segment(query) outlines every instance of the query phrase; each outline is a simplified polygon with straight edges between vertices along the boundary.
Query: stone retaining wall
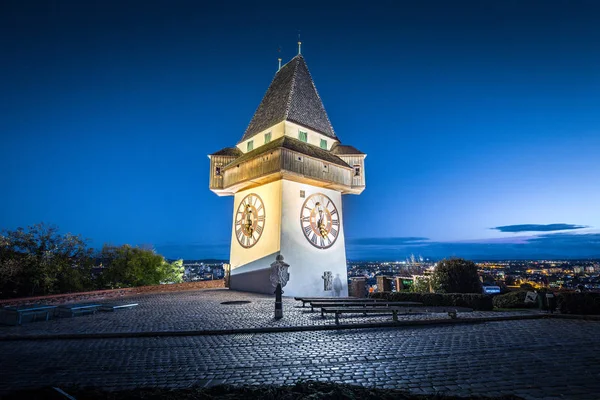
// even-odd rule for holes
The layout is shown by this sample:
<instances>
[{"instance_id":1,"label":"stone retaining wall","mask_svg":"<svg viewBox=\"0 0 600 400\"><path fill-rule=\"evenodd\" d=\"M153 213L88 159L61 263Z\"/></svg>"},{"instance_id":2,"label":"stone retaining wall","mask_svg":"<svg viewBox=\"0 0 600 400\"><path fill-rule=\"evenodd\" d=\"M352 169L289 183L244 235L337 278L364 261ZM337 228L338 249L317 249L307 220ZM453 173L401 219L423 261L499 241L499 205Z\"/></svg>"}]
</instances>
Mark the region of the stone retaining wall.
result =
<instances>
[{"instance_id":1,"label":"stone retaining wall","mask_svg":"<svg viewBox=\"0 0 600 400\"><path fill-rule=\"evenodd\" d=\"M103 299L107 299L151 293L164 292L173 292L214 288L224 288L224 280L220 280L189 282L174 284L158 285L127 288L84 292L32 297L9 299L0 300L0 306L11 306L43 303L44 304L57 304L87 301L97 301Z\"/></svg>"}]
</instances>

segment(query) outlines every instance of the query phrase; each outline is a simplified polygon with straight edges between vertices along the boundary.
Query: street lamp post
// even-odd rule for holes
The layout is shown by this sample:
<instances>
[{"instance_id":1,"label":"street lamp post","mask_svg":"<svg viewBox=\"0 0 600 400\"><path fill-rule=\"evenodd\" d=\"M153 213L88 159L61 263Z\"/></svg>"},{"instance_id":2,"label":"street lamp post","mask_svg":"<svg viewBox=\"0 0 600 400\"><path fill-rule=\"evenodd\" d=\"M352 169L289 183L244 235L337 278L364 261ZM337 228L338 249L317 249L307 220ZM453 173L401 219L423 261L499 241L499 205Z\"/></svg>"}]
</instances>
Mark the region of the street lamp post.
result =
<instances>
[{"instance_id":1,"label":"street lamp post","mask_svg":"<svg viewBox=\"0 0 600 400\"><path fill-rule=\"evenodd\" d=\"M275 319L280 319L283 317L282 300L282 296L283 292L282 289L287 283L289 279L289 271L288 273L289 264L285 263L283 255L279 254L276 258L276 261L271 264L271 271L270 278L272 286L275 288L275 293L276 297L275 302Z\"/></svg>"}]
</instances>

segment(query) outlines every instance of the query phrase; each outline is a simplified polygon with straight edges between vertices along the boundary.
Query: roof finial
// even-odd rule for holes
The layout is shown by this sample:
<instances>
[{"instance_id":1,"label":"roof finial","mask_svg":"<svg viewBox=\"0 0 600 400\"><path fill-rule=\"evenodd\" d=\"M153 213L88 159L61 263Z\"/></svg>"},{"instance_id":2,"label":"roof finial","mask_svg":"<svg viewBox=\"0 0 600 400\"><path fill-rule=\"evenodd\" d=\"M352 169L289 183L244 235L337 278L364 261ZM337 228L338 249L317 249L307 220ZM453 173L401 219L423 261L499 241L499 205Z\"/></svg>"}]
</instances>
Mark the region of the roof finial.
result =
<instances>
[{"instance_id":1,"label":"roof finial","mask_svg":"<svg viewBox=\"0 0 600 400\"><path fill-rule=\"evenodd\" d=\"M298 37L298 53L300 56L301 52L301 45L302 43L300 39L300 32L299 30Z\"/></svg>"},{"instance_id":2,"label":"roof finial","mask_svg":"<svg viewBox=\"0 0 600 400\"><path fill-rule=\"evenodd\" d=\"M278 49L278 56L279 54L278 61L278 72L281 68L281 64L282 60L281 55L281 46L279 46Z\"/></svg>"}]
</instances>

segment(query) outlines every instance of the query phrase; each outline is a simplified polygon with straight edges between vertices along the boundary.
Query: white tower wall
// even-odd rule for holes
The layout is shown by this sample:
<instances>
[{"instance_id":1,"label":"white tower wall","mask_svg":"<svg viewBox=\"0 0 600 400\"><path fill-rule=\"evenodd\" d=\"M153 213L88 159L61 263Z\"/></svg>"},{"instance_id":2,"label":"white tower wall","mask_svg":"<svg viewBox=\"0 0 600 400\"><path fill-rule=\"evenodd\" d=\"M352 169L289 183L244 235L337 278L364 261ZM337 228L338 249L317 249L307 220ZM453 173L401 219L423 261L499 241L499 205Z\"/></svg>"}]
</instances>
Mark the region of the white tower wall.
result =
<instances>
[{"instance_id":1,"label":"white tower wall","mask_svg":"<svg viewBox=\"0 0 600 400\"><path fill-rule=\"evenodd\" d=\"M269 279L270 265L278 254L282 254L289 265L290 279L284 290L285 296L312 296L327 297L337 295L348 296L344 230L341 193L328 189L286 180L280 180L266 185L246 190L235 195L234 212L242 199L249 193L257 193L264 202L266 212L265 229L259 241L250 250L240 246L233 231L230 259L231 265L231 289L265 293L274 293ZM300 222L300 213L305 200L314 193L323 193L331 199L338 211L340 218L340 231L334 244L325 250L314 246L305 238ZM332 290L325 290L323 276L326 270L331 272L334 279L340 281L342 289L338 294ZM300 197L303 190L305 197Z\"/></svg>"}]
</instances>

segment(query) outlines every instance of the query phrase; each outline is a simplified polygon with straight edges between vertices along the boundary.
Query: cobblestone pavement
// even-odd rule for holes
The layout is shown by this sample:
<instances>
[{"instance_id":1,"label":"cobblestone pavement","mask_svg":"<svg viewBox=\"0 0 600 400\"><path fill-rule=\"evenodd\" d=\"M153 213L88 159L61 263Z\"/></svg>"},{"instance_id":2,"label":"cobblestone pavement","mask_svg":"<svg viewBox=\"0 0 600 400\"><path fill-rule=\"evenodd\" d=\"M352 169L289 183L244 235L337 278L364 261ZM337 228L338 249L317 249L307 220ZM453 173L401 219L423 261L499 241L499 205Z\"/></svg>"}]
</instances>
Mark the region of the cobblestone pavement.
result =
<instances>
[{"instance_id":1,"label":"cobblestone pavement","mask_svg":"<svg viewBox=\"0 0 600 400\"><path fill-rule=\"evenodd\" d=\"M86 315L73 318L56 318L52 320L32 323L26 323L21 326L0 326L0 338L14 335L25 336L29 335L105 333L122 333L217 330L300 326L335 325L333 314L322 318L318 311L310 313L310 307L302 308L301 303L289 297L283 299L285 318L278 321L274 319L274 296L232 291L225 289L210 289L206 290L147 294L138 296L124 297L119 300L111 299L107 302L134 302L140 305L134 309L122 310L112 313L100 312L93 315ZM341 323L386 322L392 321L391 315L371 315L367 316L346 314L341 317ZM460 318L492 317L503 317L531 313L529 312L470 312L458 314ZM411 315L399 315L399 320L449 319L448 313L418 313ZM250 300L249 304L233 305L222 305L223 301Z\"/></svg>"},{"instance_id":2,"label":"cobblestone pavement","mask_svg":"<svg viewBox=\"0 0 600 400\"><path fill-rule=\"evenodd\" d=\"M65 388L71 385L96 386L112 390L145 386L158 387L185 387L193 385L236 384L290 384L299 379L327 380L369 386L404 389L416 393L441 393L457 395L488 395L514 394L527 399L600 399L600 343L597 339L600 322L573 320L542 319L434 327L422 327L200 336L68 340L10 341L0 342L0 394L21 388L53 385Z\"/></svg>"}]
</instances>

